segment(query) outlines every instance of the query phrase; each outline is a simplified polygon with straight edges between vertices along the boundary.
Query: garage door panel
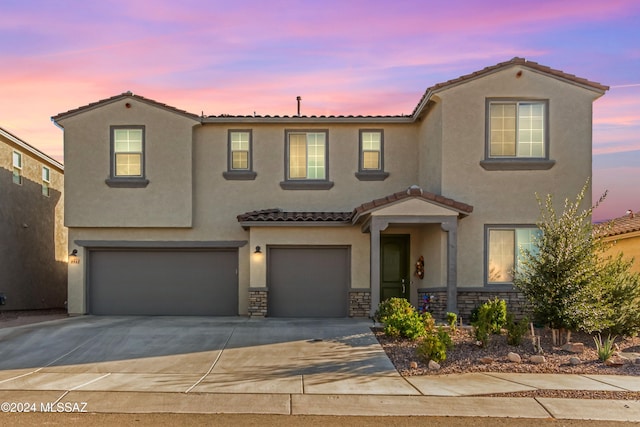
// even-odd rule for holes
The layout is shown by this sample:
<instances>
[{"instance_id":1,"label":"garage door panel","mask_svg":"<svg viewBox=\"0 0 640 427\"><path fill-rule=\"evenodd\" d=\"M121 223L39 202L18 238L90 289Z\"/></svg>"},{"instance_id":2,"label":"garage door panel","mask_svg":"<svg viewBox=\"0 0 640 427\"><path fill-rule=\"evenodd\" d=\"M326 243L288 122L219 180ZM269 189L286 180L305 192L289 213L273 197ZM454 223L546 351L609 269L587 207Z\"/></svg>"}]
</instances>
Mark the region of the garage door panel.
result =
<instances>
[{"instance_id":1,"label":"garage door panel","mask_svg":"<svg viewBox=\"0 0 640 427\"><path fill-rule=\"evenodd\" d=\"M309 247L279 248L275 247L268 250L268 312L270 316L279 317L348 317L348 292L350 277L350 259L348 247Z\"/></svg>"},{"instance_id":2,"label":"garage door panel","mask_svg":"<svg viewBox=\"0 0 640 427\"><path fill-rule=\"evenodd\" d=\"M238 303L237 278L236 274L237 262L237 251L129 251L91 251L90 256L89 309L92 314L137 315L236 315Z\"/></svg>"}]
</instances>

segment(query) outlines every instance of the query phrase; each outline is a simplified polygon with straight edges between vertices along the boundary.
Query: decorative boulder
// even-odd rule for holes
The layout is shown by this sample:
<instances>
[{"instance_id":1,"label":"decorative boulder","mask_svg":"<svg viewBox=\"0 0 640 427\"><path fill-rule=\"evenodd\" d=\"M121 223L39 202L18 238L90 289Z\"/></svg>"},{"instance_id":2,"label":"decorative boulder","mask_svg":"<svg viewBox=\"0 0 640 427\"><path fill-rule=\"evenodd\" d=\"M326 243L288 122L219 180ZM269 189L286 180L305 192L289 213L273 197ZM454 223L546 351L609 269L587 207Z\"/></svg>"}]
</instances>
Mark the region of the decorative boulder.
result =
<instances>
[{"instance_id":1,"label":"decorative boulder","mask_svg":"<svg viewBox=\"0 0 640 427\"><path fill-rule=\"evenodd\" d=\"M546 359L544 356L540 355L534 355L530 357L530 362L536 364L541 364L546 363Z\"/></svg>"},{"instance_id":2,"label":"decorative boulder","mask_svg":"<svg viewBox=\"0 0 640 427\"><path fill-rule=\"evenodd\" d=\"M418 366L417 362L413 361L410 364L410 369L417 369L418 367Z\"/></svg>"},{"instance_id":3,"label":"decorative boulder","mask_svg":"<svg viewBox=\"0 0 640 427\"><path fill-rule=\"evenodd\" d=\"M514 352L509 352L507 356L508 360L515 363L521 363L522 359L520 355Z\"/></svg>"},{"instance_id":4,"label":"decorative boulder","mask_svg":"<svg viewBox=\"0 0 640 427\"><path fill-rule=\"evenodd\" d=\"M495 361L492 358L488 357L484 357L479 359L479 362L483 364L491 364Z\"/></svg>"},{"instance_id":5,"label":"decorative boulder","mask_svg":"<svg viewBox=\"0 0 640 427\"><path fill-rule=\"evenodd\" d=\"M432 360L430 360L428 364L428 368L431 370L438 370L442 367L438 363Z\"/></svg>"},{"instance_id":6,"label":"decorative boulder","mask_svg":"<svg viewBox=\"0 0 640 427\"><path fill-rule=\"evenodd\" d=\"M577 354L583 353L584 351L584 344L582 343L574 343L568 342L570 343L567 343L562 346L562 350L572 353Z\"/></svg>"},{"instance_id":7,"label":"decorative boulder","mask_svg":"<svg viewBox=\"0 0 640 427\"><path fill-rule=\"evenodd\" d=\"M579 365L582 363L581 359L580 359L577 357L572 357L569 359L569 363L574 366Z\"/></svg>"}]
</instances>

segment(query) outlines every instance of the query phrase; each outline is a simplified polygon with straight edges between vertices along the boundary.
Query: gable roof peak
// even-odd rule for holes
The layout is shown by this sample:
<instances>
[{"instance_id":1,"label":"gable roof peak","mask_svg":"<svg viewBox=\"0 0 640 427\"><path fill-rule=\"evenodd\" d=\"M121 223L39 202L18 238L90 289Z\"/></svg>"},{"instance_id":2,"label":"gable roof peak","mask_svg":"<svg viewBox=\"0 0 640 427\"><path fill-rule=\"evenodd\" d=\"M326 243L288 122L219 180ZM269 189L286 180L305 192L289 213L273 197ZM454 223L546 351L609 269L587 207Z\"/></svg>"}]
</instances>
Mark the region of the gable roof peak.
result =
<instances>
[{"instance_id":1,"label":"gable roof peak","mask_svg":"<svg viewBox=\"0 0 640 427\"><path fill-rule=\"evenodd\" d=\"M106 105L119 101L126 98L132 98L143 103L177 114L184 116L197 121L200 121L200 117L195 114L177 108L133 93L133 92L129 90L120 94L94 102L88 104L56 115L50 118L54 123L58 124L59 121Z\"/></svg>"}]
</instances>

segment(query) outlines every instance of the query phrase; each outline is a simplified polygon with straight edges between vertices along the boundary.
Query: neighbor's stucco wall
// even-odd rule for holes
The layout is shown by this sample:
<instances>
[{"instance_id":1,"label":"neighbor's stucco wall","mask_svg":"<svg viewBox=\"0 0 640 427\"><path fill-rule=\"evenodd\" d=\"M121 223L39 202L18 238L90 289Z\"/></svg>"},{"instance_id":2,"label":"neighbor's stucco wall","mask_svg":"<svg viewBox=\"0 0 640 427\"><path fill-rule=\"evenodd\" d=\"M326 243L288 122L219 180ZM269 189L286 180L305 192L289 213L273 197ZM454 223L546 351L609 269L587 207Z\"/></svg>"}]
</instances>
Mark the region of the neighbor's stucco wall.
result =
<instances>
[{"instance_id":1,"label":"neighbor's stucco wall","mask_svg":"<svg viewBox=\"0 0 640 427\"><path fill-rule=\"evenodd\" d=\"M458 287L484 286L484 256L485 246L484 225L489 224L534 224L540 216L535 194L552 194L559 205L568 197L573 199L591 175L591 159L592 103L597 96L595 92L543 75L522 67L515 66L443 91L439 95L442 101L443 148L442 195L474 206L473 213L459 222L458 246ZM548 100L549 116L549 158L557 163L550 170L504 171L488 171L479 166L485 155L486 98L540 99ZM589 191L584 202L584 206L592 206Z\"/></svg>"},{"instance_id":2,"label":"neighbor's stucco wall","mask_svg":"<svg viewBox=\"0 0 640 427\"><path fill-rule=\"evenodd\" d=\"M605 241L610 245L608 249L605 253L605 256L616 256L621 252L626 259L634 259L631 270L640 273L640 232L634 232L606 239Z\"/></svg>"},{"instance_id":3,"label":"neighbor's stucco wall","mask_svg":"<svg viewBox=\"0 0 640 427\"><path fill-rule=\"evenodd\" d=\"M63 190L64 180L63 171L57 166L37 156L10 140L0 136L0 292L6 296L6 304L0 306L0 310L16 310L58 308L64 308L67 295L67 231L63 224L64 204ZM22 154L22 184L13 184L13 154L14 150ZM42 166L50 168L50 193L48 197L42 194Z\"/></svg>"}]
</instances>

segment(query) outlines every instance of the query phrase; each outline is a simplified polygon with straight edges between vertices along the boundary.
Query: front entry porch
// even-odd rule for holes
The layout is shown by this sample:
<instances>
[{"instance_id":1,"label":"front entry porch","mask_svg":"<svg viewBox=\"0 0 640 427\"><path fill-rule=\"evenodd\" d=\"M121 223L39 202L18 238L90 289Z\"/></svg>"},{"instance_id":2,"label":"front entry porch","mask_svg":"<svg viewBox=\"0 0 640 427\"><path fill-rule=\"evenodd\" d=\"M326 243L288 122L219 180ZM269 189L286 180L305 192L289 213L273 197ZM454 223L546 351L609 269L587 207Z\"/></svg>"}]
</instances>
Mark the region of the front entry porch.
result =
<instances>
[{"instance_id":1,"label":"front entry porch","mask_svg":"<svg viewBox=\"0 0 640 427\"><path fill-rule=\"evenodd\" d=\"M410 300L416 307L420 308L417 289L427 288L446 289L446 311L458 313L457 292L457 238L458 222L473 211L471 206L424 191L418 187L412 186L405 192L395 194L357 208L354 223L361 221L361 230L370 235L371 316L373 316L380 302L392 296L403 296ZM399 255L398 251L388 251L389 242L394 242L392 235L407 234L412 236L409 245L409 261L404 264L410 269L408 277L393 277L386 274L390 264L397 262ZM414 273L414 266L419 257L424 257L427 271L424 281ZM389 280L395 280L397 286L391 290ZM432 256L422 256L426 253Z\"/></svg>"}]
</instances>

